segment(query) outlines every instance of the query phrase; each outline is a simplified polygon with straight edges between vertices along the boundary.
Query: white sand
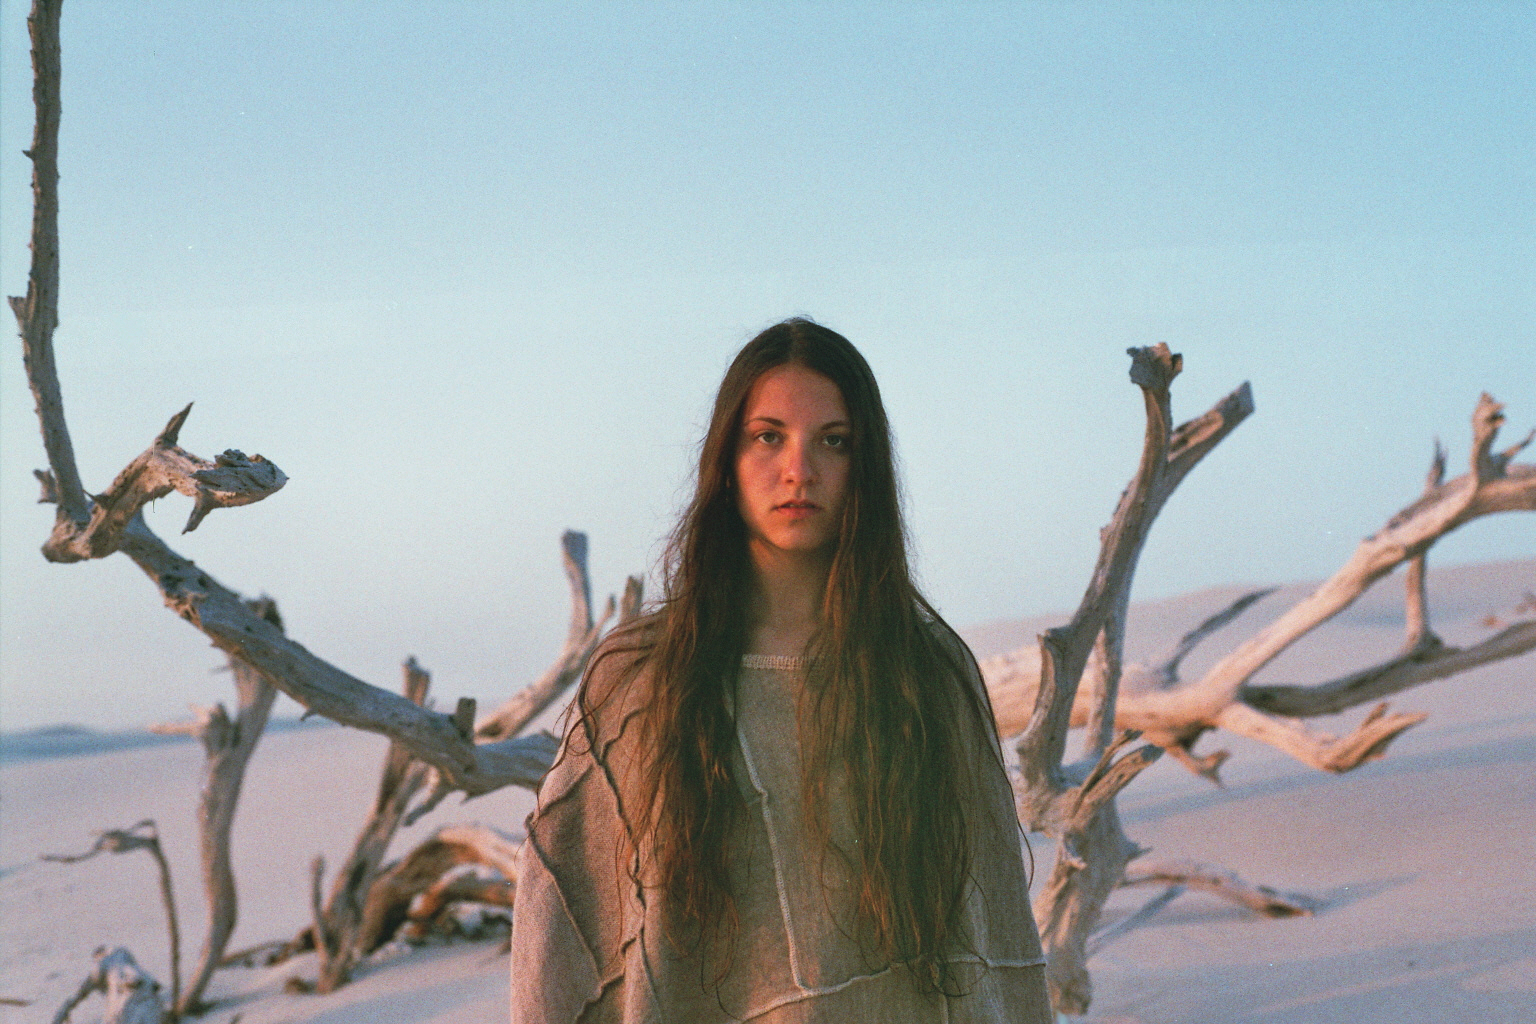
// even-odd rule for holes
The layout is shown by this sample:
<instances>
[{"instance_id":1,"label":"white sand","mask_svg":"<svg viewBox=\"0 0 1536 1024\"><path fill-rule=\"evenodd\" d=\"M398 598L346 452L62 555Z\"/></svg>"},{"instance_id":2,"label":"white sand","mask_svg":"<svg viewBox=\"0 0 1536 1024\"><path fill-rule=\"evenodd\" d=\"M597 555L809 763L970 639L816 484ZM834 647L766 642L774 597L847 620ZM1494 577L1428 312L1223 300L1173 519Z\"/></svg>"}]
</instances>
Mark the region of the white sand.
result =
<instances>
[{"instance_id":1,"label":"white sand","mask_svg":"<svg viewBox=\"0 0 1536 1024\"><path fill-rule=\"evenodd\" d=\"M1316 917L1267 921L1200 894L1183 894L1147 924L1109 943L1092 963L1097 991L1091 1021L1118 1024L1485 1022L1536 1022L1536 656L1528 656L1405 693L1394 704L1432 716L1397 742L1386 759L1343 777L1325 776L1257 744L1209 735L1200 749L1230 746L1226 790L1216 790L1169 762L1153 766L1120 800L1128 833L1159 856L1188 857L1225 866L1252 880L1324 900ZM0 1023L47 1020L88 969L91 950L99 944L124 944L164 983L169 977L165 932L151 860L141 852L68 865L39 862L39 853L82 851L96 829L157 820L182 901L183 973L190 972L203 931L193 814L201 749L182 744L0 767L0 998L31 1004L0 1007ZM317 852L334 865L344 854L371 798L384 745L379 738L336 727L265 736L249 773L234 837L243 913L232 948L291 935L307 920L308 863ZM505 960L489 942L412 951L371 963L343 991L326 997L283 995L283 979L315 970L307 957L271 969L220 971L209 993L219 1004L205 1020L261 1024L497 1021L506 1018ZM1273 667L1266 679L1310 682L1348 671L1393 649L1402 636L1401 598L1390 580ZM1465 643L1488 633L1483 616L1508 612L1536 582L1536 560L1432 571L1434 624L1448 642ZM1238 592L1227 588L1134 607L1129 654L1148 656ZM397 851L449 820L481 820L518 834L533 797L517 790L440 810L399 839ZM1263 602L1189 660L1190 676L1305 588L1291 588ZM983 657L1022 642L1053 619L981 627L969 633ZM1155 891L1130 889L1112 900L1109 920L1122 918ZM1034 847L1042 875L1053 851L1038 838ZM76 1022L97 1019L99 1002L77 1009Z\"/></svg>"}]
</instances>

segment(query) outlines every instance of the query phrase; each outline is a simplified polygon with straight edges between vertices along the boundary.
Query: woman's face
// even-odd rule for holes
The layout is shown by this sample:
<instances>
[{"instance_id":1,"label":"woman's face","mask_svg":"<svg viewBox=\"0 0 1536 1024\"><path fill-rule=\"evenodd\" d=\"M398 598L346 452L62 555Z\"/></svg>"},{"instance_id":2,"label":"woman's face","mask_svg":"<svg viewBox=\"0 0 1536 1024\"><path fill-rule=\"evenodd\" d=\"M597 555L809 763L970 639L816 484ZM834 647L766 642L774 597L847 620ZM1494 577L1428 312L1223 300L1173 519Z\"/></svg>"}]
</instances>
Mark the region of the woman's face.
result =
<instances>
[{"instance_id":1,"label":"woman's face","mask_svg":"<svg viewBox=\"0 0 1536 1024\"><path fill-rule=\"evenodd\" d=\"M735 479L738 509L747 528L749 552L755 565L765 569L787 556L827 556L836 545L845 498L851 453L850 421L839 389L832 380L801 365L786 364L764 372L752 385L745 403L735 459Z\"/></svg>"}]
</instances>

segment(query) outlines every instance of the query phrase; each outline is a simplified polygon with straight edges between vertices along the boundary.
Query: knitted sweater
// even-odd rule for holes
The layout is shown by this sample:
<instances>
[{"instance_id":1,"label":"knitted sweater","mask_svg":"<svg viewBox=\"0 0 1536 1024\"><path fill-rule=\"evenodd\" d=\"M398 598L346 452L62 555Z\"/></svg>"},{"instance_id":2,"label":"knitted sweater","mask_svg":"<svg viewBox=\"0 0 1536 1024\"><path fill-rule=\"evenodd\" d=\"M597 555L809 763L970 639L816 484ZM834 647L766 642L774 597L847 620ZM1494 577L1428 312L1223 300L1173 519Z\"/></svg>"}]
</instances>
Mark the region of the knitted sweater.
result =
<instances>
[{"instance_id":1,"label":"knitted sweater","mask_svg":"<svg viewBox=\"0 0 1536 1024\"><path fill-rule=\"evenodd\" d=\"M995 732L971 738L975 757L984 760L973 812L972 867L965 914L971 951L951 956L965 995L921 994L905 967L877 962L857 939L856 898L847 858L812 849L802 799L796 702L802 677L794 670L743 666L736 711L738 742L733 765L746 804L729 856L729 878L738 918L734 944L726 953L701 952L697 943L677 943L656 889L636 886L625 869L627 827L636 801L636 712L647 698L644 672L599 710L596 743L568 739L541 789L520 859L511 948L511 1024L711 1024L747 1020L759 1024L890 1024L896 1022L1047 1024L1050 1020L1040 943L1031 914L1009 784L1001 768ZM835 773L830 786L830 847L852 850L853 837Z\"/></svg>"}]
</instances>

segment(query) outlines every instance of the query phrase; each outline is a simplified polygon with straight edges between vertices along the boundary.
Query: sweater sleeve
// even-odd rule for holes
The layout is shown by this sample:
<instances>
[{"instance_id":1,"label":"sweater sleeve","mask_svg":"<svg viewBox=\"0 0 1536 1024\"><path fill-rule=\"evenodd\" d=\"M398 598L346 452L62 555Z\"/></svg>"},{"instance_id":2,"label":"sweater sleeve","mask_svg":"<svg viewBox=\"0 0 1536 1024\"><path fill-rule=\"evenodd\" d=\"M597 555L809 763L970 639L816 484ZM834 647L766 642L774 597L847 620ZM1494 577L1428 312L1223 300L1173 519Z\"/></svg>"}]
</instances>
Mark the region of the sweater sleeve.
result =
<instances>
[{"instance_id":1,"label":"sweater sleeve","mask_svg":"<svg viewBox=\"0 0 1536 1024\"><path fill-rule=\"evenodd\" d=\"M510 953L511 1024L573 1024L602 999L606 990L626 975L626 956L640 928L643 911L633 880L624 869L629 833L612 764L633 739L623 735L632 710L611 705L590 734L579 729L568 737L540 790L538 807L528 820L528 836L520 854Z\"/></svg>"}]
</instances>

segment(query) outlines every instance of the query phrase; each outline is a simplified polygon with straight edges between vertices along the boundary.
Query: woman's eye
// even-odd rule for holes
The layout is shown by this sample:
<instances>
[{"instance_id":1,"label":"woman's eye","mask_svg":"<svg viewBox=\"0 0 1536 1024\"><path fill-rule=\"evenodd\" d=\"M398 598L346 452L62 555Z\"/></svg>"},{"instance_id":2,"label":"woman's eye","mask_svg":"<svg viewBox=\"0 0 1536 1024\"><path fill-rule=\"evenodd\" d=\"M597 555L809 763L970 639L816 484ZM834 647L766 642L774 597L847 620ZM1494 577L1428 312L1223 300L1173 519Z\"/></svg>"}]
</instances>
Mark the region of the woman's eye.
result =
<instances>
[{"instance_id":1,"label":"woman's eye","mask_svg":"<svg viewBox=\"0 0 1536 1024\"><path fill-rule=\"evenodd\" d=\"M775 431L763 431L755 435L755 439L762 443L771 444L777 443L781 436Z\"/></svg>"},{"instance_id":2,"label":"woman's eye","mask_svg":"<svg viewBox=\"0 0 1536 1024\"><path fill-rule=\"evenodd\" d=\"M847 446L847 439L846 435L834 434L829 434L824 437L823 441L828 447L837 448L843 448Z\"/></svg>"}]
</instances>

